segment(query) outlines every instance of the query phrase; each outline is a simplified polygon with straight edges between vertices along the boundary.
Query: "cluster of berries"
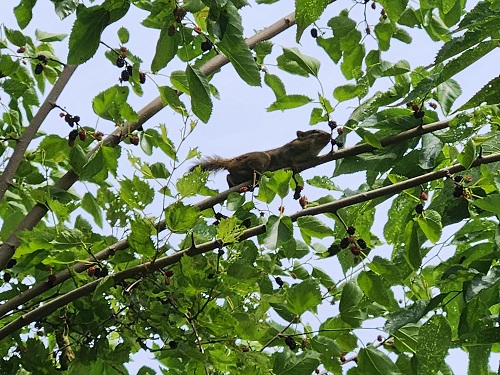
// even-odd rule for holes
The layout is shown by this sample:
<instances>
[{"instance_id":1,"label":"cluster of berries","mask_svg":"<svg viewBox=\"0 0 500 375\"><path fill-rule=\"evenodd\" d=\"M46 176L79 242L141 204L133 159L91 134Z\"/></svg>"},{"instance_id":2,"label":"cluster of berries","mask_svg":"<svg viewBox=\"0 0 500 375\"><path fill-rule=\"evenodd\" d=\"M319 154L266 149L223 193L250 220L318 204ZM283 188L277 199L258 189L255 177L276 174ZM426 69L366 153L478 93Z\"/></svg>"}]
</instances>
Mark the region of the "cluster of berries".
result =
<instances>
[{"instance_id":1,"label":"cluster of berries","mask_svg":"<svg viewBox=\"0 0 500 375\"><path fill-rule=\"evenodd\" d=\"M119 48L121 52L115 63L115 64L118 68L122 68L124 67L126 68L122 70L119 81L121 82L128 81L129 81L133 73L133 69L131 65L126 61L127 53L127 48L123 46ZM139 72L139 82L143 85L146 81L146 76L144 72Z\"/></svg>"},{"instance_id":2,"label":"cluster of berries","mask_svg":"<svg viewBox=\"0 0 500 375\"><path fill-rule=\"evenodd\" d=\"M78 116L73 116L66 112L62 112L58 115L62 118L64 118L65 121L69 126L74 127L76 124L76 129L71 130L68 136L68 143L70 147L73 147L77 138L78 138L82 141L86 141L87 134L86 130L79 125L80 117ZM93 138L98 141L101 141L104 135L101 131L97 131L92 134Z\"/></svg>"},{"instance_id":3,"label":"cluster of berries","mask_svg":"<svg viewBox=\"0 0 500 375\"><path fill-rule=\"evenodd\" d=\"M467 199L470 198L470 191L464 185L464 183L469 183L472 181L472 177L468 176L464 176L456 175L458 176L453 177L453 179L455 186L453 193L454 198L459 198L463 197Z\"/></svg>"},{"instance_id":4,"label":"cluster of berries","mask_svg":"<svg viewBox=\"0 0 500 375\"><path fill-rule=\"evenodd\" d=\"M38 75L41 74L44 70L47 63L47 59L45 55L41 54L36 57L36 58L39 62L35 65L34 73ZM24 48L22 47L20 48L19 48L18 52L22 50L22 52L24 52Z\"/></svg>"},{"instance_id":5,"label":"cluster of berries","mask_svg":"<svg viewBox=\"0 0 500 375\"><path fill-rule=\"evenodd\" d=\"M88 268L87 271L88 276L93 277L99 278L101 277L105 277L107 276L109 272L107 268L104 267L102 268L92 266Z\"/></svg>"},{"instance_id":6,"label":"cluster of berries","mask_svg":"<svg viewBox=\"0 0 500 375\"><path fill-rule=\"evenodd\" d=\"M349 248L349 249L354 256L357 257L361 254L361 251L367 249L367 244L365 240L361 238L357 238L354 236L356 231L355 227L351 226L346 229L348 236L342 238L339 244L334 243L329 247L328 252L329 256L333 256L337 254L343 249Z\"/></svg>"},{"instance_id":7,"label":"cluster of berries","mask_svg":"<svg viewBox=\"0 0 500 375\"><path fill-rule=\"evenodd\" d=\"M285 339L285 343L289 348L290 350L294 350L296 348L297 344L293 337L291 336L286 336Z\"/></svg>"},{"instance_id":8,"label":"cluster of berries","mask_svg":"<svg viewBox=\"0 0 500 375\"><path fill-rule=\"evenodd\" d=\"M416 205L415 210L417 214L422 214L422 213L424 210L424 204L421 202ZM420 195L420 199L425 202L426 201L428 200L428 196L426 192L424 191L422 191Z\"/></svg>"},{"instance_id":9,"label":"cluster of berries","mask_svg":"<svg viewBox=\"0 0 500 375\"><path fill-rule=\"evenodd\" d=\"M338 135L341 136L343 133L343 128L338 126L336 122L337 121L329 120L328 121L328 125L332 131L336 129ZM333 139L333 137L332 136L331 145L333 146L337 146L339 149L343 147L344 145L345 144L341 141L337 139Z\"/></svg>"}]
</instances>

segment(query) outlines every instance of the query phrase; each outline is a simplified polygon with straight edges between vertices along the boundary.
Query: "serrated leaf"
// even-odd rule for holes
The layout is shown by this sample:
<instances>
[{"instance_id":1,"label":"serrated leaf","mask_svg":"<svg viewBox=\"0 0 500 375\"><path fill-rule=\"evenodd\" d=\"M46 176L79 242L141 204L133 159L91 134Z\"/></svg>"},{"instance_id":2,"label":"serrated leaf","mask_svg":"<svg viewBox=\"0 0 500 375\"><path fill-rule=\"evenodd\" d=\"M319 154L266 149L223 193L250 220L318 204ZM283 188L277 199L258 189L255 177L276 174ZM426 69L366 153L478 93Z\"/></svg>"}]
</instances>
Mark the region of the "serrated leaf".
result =
<instances>
[{"instance_id":1,"label":"serrated leaf","mask_svg":"<svg viewBox=\"0 0 500 375\"><path fill-rule=\"evenodd\" d=\"M58 15L61 20L65 18L76 10L79 4L79 0L51 0L51 1L54 5L56 14Z\"/></svg>"},{"instance_id":2,"label":"serrated leaf","mask_svg":"<svg viewBox=\"0 0 500 375\"><path fill-rule=\"evenodd\" d=\"M81 146L77 144L71 150L69 154L69 160L70 164L73 169L78 175L80 174L82 170L84 165L86 164L88 160L85 153L81 147Z\"/></svg>"},{"instance_id":3,"label":"serrated leaf","mask_svg":"<svg viewBox=\"0 0 500 375\"><path fill-rule=\"evenodd\" d=\"M418 235L417 227L413 221L409 221L406 225L404 233L404 250L403 255L408 265L414 270L418 270L420 267L422 262L422 258L420 250L422 246L420 239Z\"/></svg>"},{"instance_id":4,"label":"serrated leaf","mask_svg":"<svg viewBox=\"0 0 500 375\"><path fill-rule=\"evenodd\" d=\"M380 22L374 27L375 34L377 37L378 44L381 51L386 51L389 49L390 45L390 41L394 31L393 28L392 24L389 22Z\"/></svg>"},{"instance_id":5,"label":"serrated leaf","mask_svg":"<svg viewBox=\"0 0 500 375\"><path fill-rule=\"evenodd\" d=\"M471 203L475 206L487 211L492 212L496 215L500 217L500 194L491 194L483 198L474 199Z\"/></svg>"},{"instance_id":6,"label":"serrated leaf","mask_svg":"<svg viewBox=\"0 0 500 375\"><path fill-rule=\"evenodd\" d=\"M484 86L470 99L455 112L461 111L477 107L483 104L495 104L500 103L500 75L490 81Z\"/></svg>"},{"instance_id":7,"label":"serrated leaf","mask_svg":"<svg viewBox=\"0 0 500 375\"><path fill-rule=\"evenodd\" d=\"M389 286L382 278L371 271L362 271L358 276L357 282L359 286L366 296L370 298L374 301L385 307L389 312L397 310L399 306L396 300L392 291Z\"/></svg>"},{"instance_id":8,"label":"serrated leaf","mask_svg":"<svg viewBox=\"0 0 500 375\"><path fill-rule=\"evenodd\" d=\"M417 218L417 221L420 227L426 236L431 242L435 243L441 238L442 228L441 217L438 212L429 209L425 210L423 215Z\"/></svg>"},{"instance_id":9,"label":"serrated leaf","mask_svg":"<svg viewBox=\"0 0 500 375\"><path fill-rule=\"evenodd\" d=\"M266 73L264 77L264 80L265 84L269 86L272 90L275 95L276 99L278 99L284 96L286 96L286 90L284 85L282 81L278 76L268 73Z\"/></svg>"},{"instance_id":10,"label":"serrated leaf","mask_svg":"<svg viewBox=\"0 0 500 375\"><path fill-rule=\"evenodd\" d=\"M296 48L289 48L283 47L283 54L288 60L293 61L299 65L302 70L315 77L317 77L319 72L320 65L320 61L315 58L310 56L304 55Z\"/></svg>"},{"instance_id":11,"label":"serrated leaf","mask_svg":"<svg viewBox=\"0 0 500 375\"><path fill-rule=\"evenodd\" d=\"M378 1L385 11L388 17L392 22L396 23L399 19L405 10L407 6L408 2L408 0L381 0L379 1Z\"/></svg>"},{"instance_id":12,"label":"serrated leaf","mask_svg":"<svg viewBox=\"0 0 500 375\"><path fill-rule=\"evenodd\" d=\"M117 34L121 44L125 44L128 43L130 36L128 29L127 29L124 27L120 27L117 32Z\"/></svg>"},{"instance_id":13,"label":"serrated leaf","mask_svg":"<svg viewBox=\"0 0 500 375\"><path fill-rule=\"evenodd\" d=\"M268 249L274 250L278 248L283 244L293 238L293 226L290 218L286 217L281 217L271 216L266 224L266 232L264 236L263 243Z\"/></svg>"},{"instance_id":14,"label":"serrated leaf","mask_svg":"<svg viewBox=\"0 0 500 375\"><path fill-rule=\"evenodd\" d=\"M157 41L155 54L152 61L151 66L152 72L157 72L164 67L176 56L177 52L181 39L180 33L178 32L171 33L170 29L172 25L166 24L160 29L160 35Z\"/></svg>"},{"instance_id":15,"label":"serrated leaf","mask_svg":"<svg viewBox=\"0 0 500 375\"><path fill-rule=\"evenodd\" d=\"M465 146L463 150L457 157L458 162L465 168L468 169L472 164L476 158L477 157L476 152L476 147L474 142L473 139L469 139Z\"/></svg>"},{"instance_id":16,"label":"serrated leaf","mask_svg":"<svg viewBox=\"0 0 500 375\"><path fill-rule=\"evenodd\" d=\"M295 14L297 26L296 37L296 42L299 43L301 37L305 29L319 18L322 14L326 8L329 3L329 0L295 0Z\"/></svg>"},{"instance_id":17,"label":"serrated leaf","mask_svg":"<svg viewBox=\"0 0 500 375\"><path fill-rule=\"evenodd\" d=\"M357 370L357 374L362 375L403 375L399 369L393 361L385 354L383 352L372 347L368 347L366 348L361 348L358 353Z\"/></svg>"},{"instance_id":18,"label":"serrated leaf","mask_svg":"<svg viewBox=\"0 0 500 375\"><path fill-rule=\"evenodd\" d=\"M179 201L167 207L165 211L165 222L167 226L172 232L179 233L184 233L188 231L193 228L200 214L198 209L196 207L189 205L185 205Z\"/></svg>"},{"instance_id":19,"label":"serrated leaf","mask_svg":"<svg viewBox=\"0 0 500 375\"><path fill-rule=\"evenodd\" d=\"M363 292L359 287L354 281L350 281L344 285L341 295L339 308L340 312L340 316L343 321L349 324L354 327L360 326L363 319L357 306L363 297Z\"/></svg>"},{"instance_id":20,"label":"serrated leaf","mask_svg":"<svg viewBox=\"0 0 500 375\"><path fill-rule=\"evenodd\" d=\"M393 313L391 313L384 326L385 331L391 334L399 329L409 323L417 323L425 314L427 305L428 305L427 301L419 300L413 304L406 308L403 308Z\"/></svg>"},{"instance_id":21,"label":"serrated leaf","mask_svg":"<svg viewBox=\"0 0 500 375\"><path fill-rule=\"evenodd\" d=\"M451 108L456 99L463 93L460 86L454 79L450 79L437 86L436 90L435 97L438 102L439 103L444 114L447 116L450 114Z\"/></svg>"},{"instance_id":22,"label":"serrated leaf","mask_svg":"<svg viewBox=\"0 0 500 375\"><path fill-rule=\"evenodd\" d=\"M288 310L289 310L297 316L301 316L305 312L309 310L316 311L316 307L321 303L321 293L318 286L317 282L311 279L307 279L300 283L294 285L288 290L287 295L286 305Z\"/></svg>"},{"instance_id":23,"label":"serrated leaf","mask_svg":"<svg viewBox=\"0 0 500 375\"><path fill-rule=\"evenodd\" d=\"M138 216L134 218L131 223L131 232L128 237L127 240L131 248L137 253L141 256L147 259L153 258L156 252L154 244L151 237L156 232L154 226L149 220L142 218Z\"/></svg>"},{"instance_id":24,"label":"serrated leaf","mask_svg":"<svg viewBox=\"0 0 500 375\"><path fill-rule=\"evenodd\" d=\"M90 193L86 193L83 197L81 203L81 207L90 214L93 218L95 223L101 228L102 228L102 221L103 219L102 214L102 210L98 202L95 197L91 194Z\"/></svg>"},{"instance_id":25,"label":"serrated leaf","mask_svg":"<svg viewBox=\"0 0 500 375\"><path fill-rule=\"evenodd\" d=\"M417 372L418 375L436 374L442 365L450 347L451 343L452 332L449 324L446 318L441 315L433 315L427 322L423 324L419 331L416 355L418 359Z\"/></svg>"},{"instance_id":26,"label":"serrated leaf","mask_svg":"<svg viewBox=\"0 0 500 375\"><path fill-rule=\"evenodd\" d=\"M69 41L68 64L78 65L83 63L90 59L96 52L100 42L101 34L108 25L123 17L127 12L130 6L130 2L125 0L119 1L118 0L111 3L89 7L88 8L81 4L77 7L77 18L73 25Z\"/></svg>"},{"instance_id":27,"label":"serrated leaf","mask_svg":"<svg viewBox=\"0 0 500 375\"><path fill-rule=\"evenodd\" d=\"M344 52L344 56L343 60L341 64L341 70L345 78L349 80L355 78L359 77L361 74L361 68L362 64L365 54L364 45L358 44L349 50Z\"/></svg>"},{"instance_id":28,"label":"serrated leaf","mask_svg":"<svg viewBox=\"0 0 500 375\"><path fill-rule=\"evenodd\" d=\"M293 94L291 95L286 95L279 98L268 107L266 111L270 112L278 110L284 111L285 110L299 107L307 104L313 101L312 99L304 95Z\"/></svg>"},{"instance_id":29,"label":"serrated leaf","mask_svg":"<svg viewBox=\"0 0 500 375\"><path fill-rule=\"evenodd\" d=\"M342 56L342 51L340 47L340 39L337 37L330 38L326 38L318 37L316 40L318 45L322 47L328 55L335 63L339 62Z\"/></svg>"},{"instance_id":30,"label":"serrated leaf","mask_svg":"<svg viewBox=\"0 0 500 375\"><path fill-rule=\"evenodd\" d=\"M206 78L197 67L188 64L186 71L186 76L189 87L189 90L191 98L191 106L194 114L203 122L208 122L212 112L213 104L211 99L209 86Z\"/></svg>"},{"instance_id":31,"label":"serrated leaf","mask_svg":"<svg viewBox=\"0 0 500 375\"><path fill-rule=\"evenodd\" d=\"M335 99L336 99L340 102L352 99L357 97L365 92L364 88L360 85L350 84L345 84L347 85L343 85L337 86L334 90L333 95Z\"/></svg>"},{"instance_id":32,"label":"serrated leaf","mask_svg":"<svg viewBox=\"0 0 500 375\"><path fill-rule=\"evenodd\" d=\"M333 230L325 224L320 220L314 216L304 216L297 219L297 224L304 238L308 238L312 237L319 238L324 238L329 236L333 236Z\"/></svg>"},{"instance_id":33,"label":"serrated leaf","mask_svg":"<svg viewBox=\"0 0 500 375\"><path fill-rule=\"evenodd\" d=\"M66 38L67 34L62 34L50 33L42 31L36 28L35 33L36 39L39 41L48 43L49 42L62 41Z\"/></svg>"},{"instance_id":34,"label":"serrated leaf","mask_svg":"<svg viewBox=\"0 0 500 375\"><path fill-rule=\"evenodd\" d=\"M32 18L32 11L35 4L37 0L21 0L21 2L15 7L13 11L16 18L18 24L21 29L24 29L28 25Z\"/></svg>"},{"instance_id":35,"label":"serrated leaf","mask_svg":"<svg viewBox=\"0 0 500 375\"><path fill-rule=\"evenodd\" d=\"M296 355L296 354L289 350L285 350L285 351L275 354L273 364L272 373L276 375L286 375L309 374L313 373L314 371L320 363L320 354L312 350L308 350Z\"/></svg>"},{"instance_id":36,"label":"serrated leaf","mask_svg":"<svg viewBox=\"0 0 500 375\"><path fill-rule=\"evenodd\" d=\"M240 16L236 7L231 2L227 2L224 8L226 12L225 22L226 20L224 34L217 46L224 54L228 58L238 74L246 83L252 86L261 86L259 69L248 46L245 42L243 36L243 29Z\"/></svg>"},{"instance_id":37,"label":"serrated leaf","mask_svg":"<svg viewBox=\"0 0 500 375\"><path fill-rule=\"evenodd\" d=\"M181 114L186 114L185 104L180 100L178 93L169 86L160 86L158 88L163 104L168 104L172 109Z\"/></svg>"}]
</instances>

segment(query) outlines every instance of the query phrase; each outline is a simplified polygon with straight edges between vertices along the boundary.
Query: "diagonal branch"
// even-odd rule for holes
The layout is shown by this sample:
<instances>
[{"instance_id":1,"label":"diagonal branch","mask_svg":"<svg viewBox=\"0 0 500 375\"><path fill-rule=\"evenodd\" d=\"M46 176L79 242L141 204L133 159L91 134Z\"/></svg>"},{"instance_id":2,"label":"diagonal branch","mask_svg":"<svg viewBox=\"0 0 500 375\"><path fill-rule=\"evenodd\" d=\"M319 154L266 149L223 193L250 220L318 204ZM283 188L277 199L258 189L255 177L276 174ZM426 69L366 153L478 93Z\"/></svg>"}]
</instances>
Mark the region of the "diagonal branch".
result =
<instances>
[{"instance_id":1,"label":"diagonal branch","mask_svg":"<svg viewBox=\"0 0 500 375\"><path fill-rule=\"evenodd\" d=\"M65 65L61 73L44 102L40 107L28 126L24 131L17 143L12 155L5 169L0 175L0 200L1 202L12 181L16 172L29 145L43 122L47 116L54 107L54 104L57 100L77 67L78 66Z\"/></svg>"},{"instance_id":2,"label":"diagonal branch","mask_svg":"<svg viewBox=\"0 0 500 375\"><path fill-rule=\"evenodd\" d=\"M20 242L16 235L21 231L33 229L47 213L48 209L44 204L37 204L23 219L14 230L7 240L0 246L0 270L5 269L8 262L12 257ZM164 107L160 96L153 100L138 112L139 118L137 122L126 123L123 127L117 129L102 141L104 145L115 146L119 144L122 140L130 131L134 131L139 128L147 121ZM296 16L292 13L245 40L247 45L252 48L259 42L270 39L294 25ZM213 74L229 62L228 58L222 55L217 55L206 63L200 67L200 71L207 76ZM60 189L67 190L79 179L77 174L72 170L70 170L54 185ZM88 158L102 146L97 146L87 154ZM126 133L121 130L127 129Z\"/></svg>"},{"instance_id":3,"label":"diagonal branch","mask_svg":"<svg viewBox=\"0 0 500 375\"><path fill-rule=\"evenodd\" d=\"M318 206L304 209L290 216L291 220L295 221L300 217L325 213L333 213L343 208L385 196L391 196L407 189L419 186L425 183L435 180L466 170L461 164L451 166L391 185L383 187ZM0 329L0 341L28 324L54 312L59 308L77 299L93 292L99 284L101 280L95 280L24 314ZM165 267L179 262L182 256L196 256L220 248L220 241L211 241L206 243L180 251L174 254L141 265L135 266L110 276L113 280L114 284L118 284L128 278L136 278L148 273L154 272ZM241 232L239 239L244 240L265 233L266 225L260 225ZM500 161L500 152L486 156L478 158L472 163L471 168L481 165Z\"/></svg>"},{"instance_id":4,"label":"diagonal branch","mask_svg":"<svg viewBox=\"0 0 500 375\"><path fill-rule=\"evenodd\" d=\"M35 297L70 278L72 272L80 273L84 271L96 260L102 260L114 255L116 251L124 250L129 247L127 239L123 239L97 253L92 257L83 262L76 263L72 268L59 272L56 276L56 282L52 284L44 282L38 284L10 299L0 306L0 317ZM355 146L343 149L318 157L298 166L298 171L302 171L331 161L343 158L356 156L368 152L373 152L375 148L366 143L362 143ZM451 120L445 120L417 127L383 139L382 138L381 143L384 147L396 144L422 135L427 133L431 133L448 127ZM202 211L224 201L231 192L239 192L240 188L251 183L249 181L222 192L217 195L201 201L194 205L197 208ZM156 229L159 233L166 229L166 225L163 220L156 225Z\"/></svg>"}]
</instances>

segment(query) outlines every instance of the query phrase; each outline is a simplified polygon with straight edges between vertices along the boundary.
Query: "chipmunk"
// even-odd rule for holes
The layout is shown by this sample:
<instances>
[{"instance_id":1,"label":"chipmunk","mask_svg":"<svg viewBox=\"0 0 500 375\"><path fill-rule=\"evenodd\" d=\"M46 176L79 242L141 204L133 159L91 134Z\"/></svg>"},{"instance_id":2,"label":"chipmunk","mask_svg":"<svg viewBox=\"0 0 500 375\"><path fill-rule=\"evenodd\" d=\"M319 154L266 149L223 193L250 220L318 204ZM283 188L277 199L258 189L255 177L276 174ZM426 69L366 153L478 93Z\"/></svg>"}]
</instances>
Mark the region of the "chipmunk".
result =
<instances>
[{"instance_id":1,"label":"chipmunk","mask_svg":"<svg viewBox=\"0 0 500 375\"><path fill-rule=\"evenodd\" d=\"M217 156L210 157L203 159L197 164L190 168L190 172L199 167L204 171L216 171L224 169L228 170L227 180L229 188L256 178L256 174L260 174L266 171L273 171L285 168L293 168L299 164L317 156L322 149L331 141L331 134L321 130L310 130L308 131L297 131L297 138L281 147L265 151L250 152L233 158L224 158Z\"/></svg>"}]
</instances>

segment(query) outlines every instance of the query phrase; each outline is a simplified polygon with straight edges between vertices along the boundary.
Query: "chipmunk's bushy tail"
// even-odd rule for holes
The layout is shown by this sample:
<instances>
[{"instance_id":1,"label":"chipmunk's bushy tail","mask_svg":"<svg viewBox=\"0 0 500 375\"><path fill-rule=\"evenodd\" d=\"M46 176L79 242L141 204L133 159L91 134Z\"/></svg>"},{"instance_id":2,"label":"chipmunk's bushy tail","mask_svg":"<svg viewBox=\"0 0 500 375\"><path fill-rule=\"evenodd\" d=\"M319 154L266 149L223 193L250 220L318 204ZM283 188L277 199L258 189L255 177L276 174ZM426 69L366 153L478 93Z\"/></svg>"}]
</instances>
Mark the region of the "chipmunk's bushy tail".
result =
<instances>
[{"instance_id":1,"label":"chipmunk's bushy tail","mask_svg":"<svg viewBox=\"0 0 500 375\"><path fill-rule=\"evenodd\" d=\"M203 158L200 162L194 165L190 168L190 172L192 172L195 168L200 167L202 171L217 171L221 170L226 169L228 163L227 159L222 158L218 156L213 156L211 157Z\"/></svg>"}]
</instances>

